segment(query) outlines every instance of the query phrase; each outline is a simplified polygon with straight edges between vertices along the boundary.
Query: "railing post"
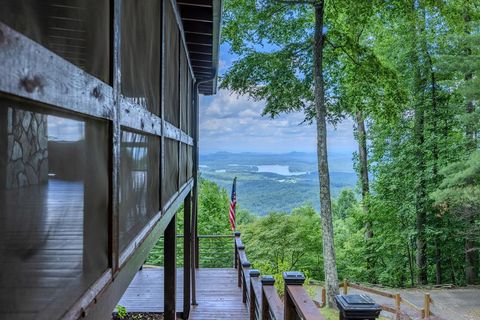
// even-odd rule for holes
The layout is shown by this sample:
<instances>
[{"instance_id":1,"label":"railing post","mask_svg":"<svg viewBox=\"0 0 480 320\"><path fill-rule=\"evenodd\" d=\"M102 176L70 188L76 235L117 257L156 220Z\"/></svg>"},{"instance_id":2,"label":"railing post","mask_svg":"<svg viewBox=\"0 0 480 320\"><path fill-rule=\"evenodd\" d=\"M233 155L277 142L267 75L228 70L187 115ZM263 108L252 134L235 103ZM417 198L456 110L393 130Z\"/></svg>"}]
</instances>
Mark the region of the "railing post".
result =
<instances>
[{"instance_id":1,"label":"railing post","mask_svg":"<svg viewBox=\"0 0 480 320\"><path fill-rule=\"evenodd\" d=\"M243 250L246 248L242 245L237 247L237 264L238 282L237 280L238 287L241 287L242 283L242 270L240 260L240 256L238 252L238 250Z\"/></svg>"},{"instance_id":2,"label":"railing post","mask_svg":"<svg viewBox=\"0 0 480 320\"><path fill-rule=\"evenodd\" d=\"M303 285L305 279L304 274L300 272L290 271L292 272L283 272L284 286L285 286L284 291L284 320L292 320L297 319L297 317L294 303L288 291L288 285Z\"/></svg>"},{"instance_id":3,"label":"railing post","mask_svg":"<svg viewBox=\"0 0 480 320\"><path fill-rule=\"evenodd\" d=\"M270 275L265 275L267 276L262 276L261 280L262 286L262 296L261 319L264 320L268 320L269 318L269 309L267 297L265 296L265 292L263 289L264 286L273 286L275 282L275 281L274 277Z\"/></svg>"},{"instance_id":4,"label":"railing post","mask_svg":"<svg viewBox=\"0 0 480 320\"><path fill-rule=\"evenodd\" d=\"M245 260L242 264L242 276L243 280L242 291L242 302L245 303L246 303L247 295L247 286L248 286L246 278L245 269L246 268L250 268L251 266L250 262L246 261Z\"/></svg>"},{"instance_id":5,"label":"railing post","mask_svg":"<svg viewBox=\"0 0 480 320\"><path fill-rule=\"evenodd\" d=\"M250 279L250 302L249 306L250 312L250 320L255 320L255 298L256 300L255 290L253 286L253 278L257 278L261 275L260 274L259 270L253 269L249 271Z\"/></svg>"},{"instance_id":6,"label":"railing post","mask_svg":"<svg viewBox=\"0 0 480 320\"><path fill-rule=\"evenodd\" d=\"M321 296L322 299L321 304L322 304L321 307L325 307L326 305L326 291L325 287L322 287Z\"/></svg>"},{"instance_id":7,"label":"railing post","mask_svg":"<svg viewBox=\"0 0 480 320\"><path fill-rule=\"evenodd\" d=\"M236 270L238 267L238 250L236 242L236 238L238 238L242 235L241 234L239 231L235 231L234 234L234 266Z\"/></svg>"},{"instance_id":8,"label":"railing post","mask_svg":"<svg viewBox=\"0 0 480 320\"><path fill-rule=\"evenodd\" d=\"M399 320L401 316L401 298L399 293L396 293L395 296L395 304L396 316L396 320Z\"/></svg>"},{"instance_id":9,"label":"railing post","mask_svg":"<svg viewBox=\"0 0 480 320\"><path fill-rule=\"evenodd\" d=\"M347 295L348 293L348 280L345 278L343 282L343 295Z\"/></svg>"},{"instance_id":10,"label":"railing post","mask_svg":"<svg viewBox=\"0 0 480 320\"><path fill-rule=\"evenodd\" d=\"M430 315L431 315L430 310L430 295L429 293L425 293L424 298L424 317L425 319L429 319Z\"/></svg>"}]
</instances>

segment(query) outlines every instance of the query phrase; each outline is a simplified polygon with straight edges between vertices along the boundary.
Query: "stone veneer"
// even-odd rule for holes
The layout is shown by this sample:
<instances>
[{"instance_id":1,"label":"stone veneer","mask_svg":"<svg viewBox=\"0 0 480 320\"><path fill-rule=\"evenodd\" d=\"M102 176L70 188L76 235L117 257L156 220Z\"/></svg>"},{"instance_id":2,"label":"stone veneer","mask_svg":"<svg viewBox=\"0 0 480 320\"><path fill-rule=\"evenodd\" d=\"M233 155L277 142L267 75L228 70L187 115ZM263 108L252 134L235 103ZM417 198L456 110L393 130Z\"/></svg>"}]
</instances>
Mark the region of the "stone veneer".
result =
<instances>
[{"instance_id":1,"label":"stone veneer","mask_svg":"<svg viewBox=\"0 0 480 320\"><path fill-rule=\"evenodd\" d=\"M48 182L48 152L47 123L47 115L19 109L8 108L7 121L7 153L6 186L7 189L17 188L44 183Z\"/></svg>"}]
</instances>

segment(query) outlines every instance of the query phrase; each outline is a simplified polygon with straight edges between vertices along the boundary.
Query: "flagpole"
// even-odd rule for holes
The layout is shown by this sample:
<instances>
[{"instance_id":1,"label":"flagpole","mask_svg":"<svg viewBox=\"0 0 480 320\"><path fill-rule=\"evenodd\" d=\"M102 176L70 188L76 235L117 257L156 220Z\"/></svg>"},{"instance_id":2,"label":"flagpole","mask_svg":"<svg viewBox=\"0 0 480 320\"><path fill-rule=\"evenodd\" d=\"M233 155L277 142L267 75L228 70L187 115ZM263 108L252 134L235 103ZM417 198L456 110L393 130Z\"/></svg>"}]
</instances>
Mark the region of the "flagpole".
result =
<instances>
[{"instance_id":1,"label":"flagpole","mask_svg":"<svg viewBox=\"0 0 480 320\"><path fill-rule=\"evenodd\" d=\"M234 220L233 224L234 224L233 232L233 236L234 258L234 266L235 268L240 267L237 265L238 261L236 242L237 229L236 218L236 183L237 177L234 177L234 179L232 187L232 197L234 197L235 205L233 209L234 209ZM232 198L231 201L233 200Z\"/></svg>"},{"instance_id":2,"label":"flagpole","mask_svg":"<svg viewBox=\"0 0 480 320\"><path fill-rule=\"evenodd\" d=\"M234 183L235 195L235 199L234 216L234 232L238 231L237 230L236 215L236 204L237 200L236 189L236 185L237 177L234 177Z\"/></svg>"}]
</instances>

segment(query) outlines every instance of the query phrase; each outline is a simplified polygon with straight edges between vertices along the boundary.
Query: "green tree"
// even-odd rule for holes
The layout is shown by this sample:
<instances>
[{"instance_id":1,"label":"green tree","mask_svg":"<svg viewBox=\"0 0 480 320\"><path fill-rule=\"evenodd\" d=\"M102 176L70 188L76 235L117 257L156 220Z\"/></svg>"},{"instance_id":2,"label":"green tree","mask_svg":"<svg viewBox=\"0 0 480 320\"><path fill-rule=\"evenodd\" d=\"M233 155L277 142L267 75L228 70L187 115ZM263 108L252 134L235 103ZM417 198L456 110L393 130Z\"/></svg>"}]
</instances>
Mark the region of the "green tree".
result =
<instances>
[{"instance_id":1,"label":"green tree","mask_svg":"<svg viewBox=\"0 0 480 320\"><path fill-rule=\"evenodd\" d=\"M335 305L334 297L338 292L338 279L335 258L329 172L327 150L327 108L324 73L324 49L325 5L324 0L288 1L256 1L252 0L236 1L227 1L225 6L226 12L223 40L231 44L232 51L242 57L229 69L222 82L222 86L257 99L263 99L267 103L263 114L269 114L273 117L283 112L305 111L307 119L315 119L317 131L317 151L320 193L321 216L323 240L324 266L329 307ZM261 45L267 45L272 49L267 52L261 49Z\"/></svg>"},{"instance_id":2,"label":"green tree","mask_svg":"<svg viewBox=\"0 0 480 320\"><path fill-rule=\"evenodd\" d=\"M443 177L443 179L439 189L432 193L435 204L439 209L439 214L445 215L449 214L461 220L463 227L459 235L466 239L465 244L465 257L466 261L465 270L466 278L468 283L476 283L478 280L479 267L478 269L479 250L478 245L480 237L480 150L471 155L467 161L460 161L449 165L442 169L440 173Z\"/></svg>"}]
</instances>

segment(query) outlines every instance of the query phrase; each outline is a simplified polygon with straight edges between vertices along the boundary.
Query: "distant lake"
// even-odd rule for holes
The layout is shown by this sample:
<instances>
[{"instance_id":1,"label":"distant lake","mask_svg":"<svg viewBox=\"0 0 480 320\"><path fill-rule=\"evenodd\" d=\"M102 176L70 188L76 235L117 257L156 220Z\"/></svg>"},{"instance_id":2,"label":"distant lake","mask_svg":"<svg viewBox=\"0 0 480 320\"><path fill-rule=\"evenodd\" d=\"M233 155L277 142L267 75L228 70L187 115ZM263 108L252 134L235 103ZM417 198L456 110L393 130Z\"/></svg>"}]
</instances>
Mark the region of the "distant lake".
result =
<instances>
[{"instance_id":1,"label":"distant lake","mask_svg":"<svg viewBox=\"0 0 480 320\"><path fill-rule=\"evenodd\" d=\"M274 173L279 175L288 176L295 176L307 174L307 172L291 172L289 166L287 165L257 165L258 171L256 172Z\"/></svg>"}]
</instances>

